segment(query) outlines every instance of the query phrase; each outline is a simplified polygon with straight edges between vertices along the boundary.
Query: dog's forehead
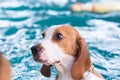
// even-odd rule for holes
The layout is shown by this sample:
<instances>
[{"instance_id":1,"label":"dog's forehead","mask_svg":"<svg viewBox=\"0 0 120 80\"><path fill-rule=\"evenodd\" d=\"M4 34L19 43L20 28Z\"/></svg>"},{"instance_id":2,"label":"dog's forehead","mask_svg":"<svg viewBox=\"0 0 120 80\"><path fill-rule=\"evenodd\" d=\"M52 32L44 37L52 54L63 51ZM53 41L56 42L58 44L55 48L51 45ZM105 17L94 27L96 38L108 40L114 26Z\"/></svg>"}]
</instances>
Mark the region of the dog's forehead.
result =
<instances>
[{"instance_id":1,"label":"dog's forehead","mask_svg":"<svg viewBox=\"0 0 120 80\"><path fill-rule=\"evenodd\" d=\"M51 35L51 36L55 34L56 33L61 33L69 35L76 34L77 30L76 32L76 29L68 25L55 25L50 27L46 30L45 31L46 37L47 35Z\"/></svg>"},{"instance_id":2,"label":"dog's forehead","mask_svg":"<svg viewBox=\"0 0 120 80\"><path fill-rule=\"evenodd\" d=\"M44 31L44 34L47 36L51 35L52 36L54 31L55 31L57 27L60 27L62 25L54 25L52 26L51 26L47 29Z\"/></svg>"}]
</instances>

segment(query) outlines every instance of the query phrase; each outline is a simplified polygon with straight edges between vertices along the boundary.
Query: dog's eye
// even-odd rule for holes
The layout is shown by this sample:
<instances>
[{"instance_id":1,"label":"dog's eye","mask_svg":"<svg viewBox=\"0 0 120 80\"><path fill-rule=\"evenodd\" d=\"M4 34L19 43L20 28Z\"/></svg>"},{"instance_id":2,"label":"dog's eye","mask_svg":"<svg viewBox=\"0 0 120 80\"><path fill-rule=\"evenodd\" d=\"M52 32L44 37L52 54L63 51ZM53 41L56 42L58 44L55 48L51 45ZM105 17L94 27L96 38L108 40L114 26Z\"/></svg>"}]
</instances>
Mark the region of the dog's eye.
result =
<instances>
[{"instance_id":1,"label":"dog's eye","mask_svg":"<svg viewBox=\"0 0 120 80\"><path fill-rule=\"evenodd\" d=\"M57 41L58 40L62 40L63 39L63 35L61 33L57 33L56 36Z\"/></svg>"},{"instance_id":2,"label":"dog's eye","mask_svg":"<svg viewBox=\"0 0 120 80\"><path fill-rule=\"evenodd\" d=\"M45 37L45 33L42 33L42 37L44 38Z\"/></svg>"}]
</instances>

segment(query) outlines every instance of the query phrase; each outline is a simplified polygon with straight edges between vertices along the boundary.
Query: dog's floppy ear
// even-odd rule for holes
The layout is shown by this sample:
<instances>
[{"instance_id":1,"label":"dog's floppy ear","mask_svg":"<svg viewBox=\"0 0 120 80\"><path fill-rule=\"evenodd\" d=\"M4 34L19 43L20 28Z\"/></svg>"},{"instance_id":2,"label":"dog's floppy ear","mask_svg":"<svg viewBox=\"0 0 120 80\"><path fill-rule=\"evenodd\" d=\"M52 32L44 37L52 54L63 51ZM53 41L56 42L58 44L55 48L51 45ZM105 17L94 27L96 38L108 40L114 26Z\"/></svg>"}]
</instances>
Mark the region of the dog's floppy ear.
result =
<instances>
[{"instance_id":1,"label":"dog's floppy ear","mask_svg":"<svg viewBox=\"0 0 120 80\"><path fill-rule=\"evenodd\" d=\"M90 68L91 64L90 56L85 40L81 37L80 36L78 32L76 42L77 46L76 44L77 48L77 55L76 53L77 57L76 55L76 60L74 64L73 65L71 73L74 80L78 80L83 79L84 75L84 72L88 70Z\"/></svg>"},{"instance_id":2,"label":"dog's floppy ear","mask_svg":"<svg viewBox=\"0 0 120 80\"><path fill-rule=\"evenodd\" d=\"M47 66L43 64L43 65L40 71L45 77L50 77L51 75L51 71L50 66Z\"/></svg>"}]
</instances>

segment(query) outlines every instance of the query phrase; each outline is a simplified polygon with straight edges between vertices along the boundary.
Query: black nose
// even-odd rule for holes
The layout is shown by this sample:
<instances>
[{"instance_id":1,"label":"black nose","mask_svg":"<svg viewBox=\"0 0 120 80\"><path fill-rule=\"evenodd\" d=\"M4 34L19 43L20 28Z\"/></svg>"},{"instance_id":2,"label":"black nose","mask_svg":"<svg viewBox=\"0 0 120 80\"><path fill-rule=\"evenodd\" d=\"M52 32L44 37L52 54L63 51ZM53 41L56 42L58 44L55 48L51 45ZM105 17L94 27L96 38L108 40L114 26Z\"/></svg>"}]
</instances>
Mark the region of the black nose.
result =
<instances>
[{"instance_id":1,"label":"black nose","mask_svg":"<svg viewBox=\"0 0 120 80\"><path fill-rule=\"evenodd\" d=\"M34 46L32 47L31 48L32 54L34 54L34 55L42 49L38 46Z\"/></svg>"}]
</instances>

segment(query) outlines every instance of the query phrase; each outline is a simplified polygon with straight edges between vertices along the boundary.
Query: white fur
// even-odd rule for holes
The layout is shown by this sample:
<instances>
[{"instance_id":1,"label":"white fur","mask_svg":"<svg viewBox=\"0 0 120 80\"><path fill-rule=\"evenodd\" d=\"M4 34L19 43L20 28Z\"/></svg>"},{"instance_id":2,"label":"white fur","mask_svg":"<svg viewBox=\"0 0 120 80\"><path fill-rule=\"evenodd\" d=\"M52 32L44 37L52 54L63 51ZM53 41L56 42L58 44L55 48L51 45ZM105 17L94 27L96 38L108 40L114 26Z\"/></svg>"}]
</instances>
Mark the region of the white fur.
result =
<instances>
[{"instance_id":1,"label":"white fur","mask_svg":"<svg viewBox=\"0 0 120 80\"><path fill-rule=\"evenodd\" d=\"M58 26L53 26L47 29L45 38L41 41L41 45L45 48L45 51L43 52L39 58L43 60L47 60L46 61L44 64L49 65L54 65L58 73L58 80L73 80L71 74L71 69L75 59L74 58L73 56L66 54L65 53L56 43L52 42L52 39L53 33ZM82 80L103 80L99 78L92 73L89 73L88 71L86 73L85 71L84 77L86 77ZM56 61L60 61L60 63L55 63Z\"/></svg>"},{"instance_id":2,"label":"white fur","mask_svg":"<svg viewBox=\"0 0 120 80\"><path fill-rule=\"evenodd\" d=\"M91 72L88 71L84 73L84 79L82 80L104 80L96 76Z\"/></svg>"},{"instance_id":3,"label":"white fur","mask_svg":"<svg viewBox=\"0 0 120 80\"><path fill-rule=\"evenodd\" d=\"M58 76L59 76L58 80L73 80L71 74L71 69L75 59L71 56L66 54L64 54L64 58L62 59L61 63L55 65L56 68L58 72Z\"/></svg>"}]
</instances>

